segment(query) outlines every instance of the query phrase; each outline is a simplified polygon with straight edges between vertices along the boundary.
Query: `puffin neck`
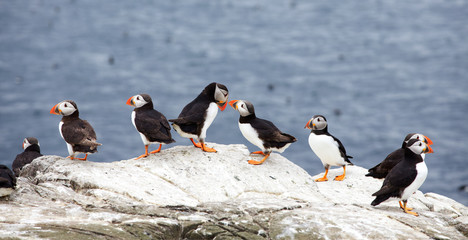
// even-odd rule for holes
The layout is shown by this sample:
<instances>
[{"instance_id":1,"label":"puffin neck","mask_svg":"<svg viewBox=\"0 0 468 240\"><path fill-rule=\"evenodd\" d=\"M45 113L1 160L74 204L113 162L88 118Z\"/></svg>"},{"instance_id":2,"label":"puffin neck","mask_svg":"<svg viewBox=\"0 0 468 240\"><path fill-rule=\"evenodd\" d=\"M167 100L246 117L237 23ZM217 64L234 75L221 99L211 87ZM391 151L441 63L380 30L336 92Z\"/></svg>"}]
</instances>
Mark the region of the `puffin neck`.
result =
<instances>
[{"instance_id":1,"label":"puffin neck","mask_svg":"<svg viewBox=\"0 0 468 240\"><path fill-rule=\"evenodd\" d=\"M67 121L79 118L79 112L77 109L75 112L70 115L66 116L63 116L62 121Z\"/></svg>"},{"instance_id":2,"label":"puffin neck","mask_svg":"<svg viewBox=\"0 0 468 240\"><path fill-rule=\"evenodd\" d=\"M36 144L32 144L34 145L31 145L24 150L25 151L35 151L40 153L40 146Z\"/></svg>"},{"instance_id":3,"label":"puffin neck","mask_svg":"<svg viewBox=\"0 0 468 240\"><path fill-rule=\"evenodd\" d=\"M310 131L317 135L327 134L328 132L328 127L327 125L324 129L318 130L314 130L314 129Z\"/></svg>"},{"instance_id":4,"label":"puffin neck","mask_svg":"<svg viewBox=\"0 0 468 240\"><path fill-rule=\"evenodd\" d=\"M135 111L142 110L146 110L153 109L153 104L152 102L148 102L148 103L138 108L135 108Z\"/></svg>"},{"instance_id":5,"label":"puffin neck","mask_svg":"<svg viewBox=\"0 0 468 240\"><path fill-rule=\"evenodd\" d=\"M239 121L241 123L247 123L252 120L256 118L256 116L254 112L253 114L251 114L247 116L240 116Z\"/></svg>"},{"instance_id":6,"label":"puffin neck","mask_svg":"<svg viewBox=\"0 0 468 240\"><path fill-rule=\"evenodd\" d=\"M422 162L423 160L420 154L417 154L415 153L411 150L407 148L405 148L405 160L413 161L418 162Z\"/></svg>"}]
</instances>

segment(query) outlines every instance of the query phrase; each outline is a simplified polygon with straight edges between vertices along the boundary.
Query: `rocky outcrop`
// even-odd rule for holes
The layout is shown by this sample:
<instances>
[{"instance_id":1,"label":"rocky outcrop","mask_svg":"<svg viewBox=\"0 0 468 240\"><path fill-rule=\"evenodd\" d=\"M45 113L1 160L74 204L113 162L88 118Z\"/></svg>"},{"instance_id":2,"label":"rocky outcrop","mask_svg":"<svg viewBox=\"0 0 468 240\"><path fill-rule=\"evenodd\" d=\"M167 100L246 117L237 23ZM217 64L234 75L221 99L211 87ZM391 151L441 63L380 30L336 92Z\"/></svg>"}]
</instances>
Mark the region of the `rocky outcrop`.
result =
<instances>
[{"instance_id":1,"label":"rocky outcrop","mask_svg":"<svg viewBox=\"0 0 468 240\"><path fill-rule=\"evenodd\" d=\"M37 159L24 168L18 180L17 191L8 198L0 201L0 238L13 237L28 239L46 238L53 239L306 239L468 239L468 207L438 194L417 192L408 202L420 214L419 218L403 213L395 200L371 207L371 194L380 188L382 181L365 177L366 170L356 166L348 166L346 179L342 182L332 181L317 183L304 170L278 154L273 154L263 165L255 166L246 163L250 158L248 150L244 145L221 145L211 144L219 153L205 153L190 146L176 146L146 158L137 160L132 159L106 163L71 160L56 156L45 156ZM342 172L341 168L329 172L329 180Z\"/></svg>"}]
</instances>

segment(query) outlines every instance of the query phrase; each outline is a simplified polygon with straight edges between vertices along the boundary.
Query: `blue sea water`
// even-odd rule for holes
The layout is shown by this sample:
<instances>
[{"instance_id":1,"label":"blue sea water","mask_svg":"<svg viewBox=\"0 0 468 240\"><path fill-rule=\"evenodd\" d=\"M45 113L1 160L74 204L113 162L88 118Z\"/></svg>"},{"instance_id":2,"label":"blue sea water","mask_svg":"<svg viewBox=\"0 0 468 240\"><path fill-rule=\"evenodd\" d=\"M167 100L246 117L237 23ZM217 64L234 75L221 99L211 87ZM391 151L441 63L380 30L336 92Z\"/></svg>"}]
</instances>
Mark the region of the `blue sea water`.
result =
<instances>
[{"instance_id":1,"label":"blue sea water","mask_svg":"<svg viewBox=\"0 0 468 240\"><path fill-rule=\"evenodd\" d=\"M282 154L313 175L323 171L322 164L308 146L305 124L315 114L325 115L329 123L329 131L341 140L356 165L369 168L384 159L387 154L398 148L407 132L420 132L434 140L434 153L425 157L430 172L421 190L443 194L468 205L468 193L458 191L458 186L467 185L468 125L468 0L394 1L390 0L374 1L227 0L213 1L96 1L18 0L0 2L0 163L10 166L17 153L22 152L21 144L24 137L33 136L39 139L43 154L67 156L66 146L58 131L59 116L49 114L49 110L58 102L69 98L77 102L82 117L93 125L102 144L99 153L89 156L89 161L115 161L134 157L143 153L144 147L130 120L132 108L124 103L128 98L139 93L151 94L156 108L170 118L175 118L186 104L196 97L207 84L214 81L225 84L230 90L230 99L248 99L255 105L257 116L273 121L282 131L293 135L299 140ZM220 113L208 131L207 142L246 144L252 152L258 150L243 138L237 126L238 114L229 107ZM189 141L174 133L175 145L189 145Z\"/></svg>"}]
</instances>

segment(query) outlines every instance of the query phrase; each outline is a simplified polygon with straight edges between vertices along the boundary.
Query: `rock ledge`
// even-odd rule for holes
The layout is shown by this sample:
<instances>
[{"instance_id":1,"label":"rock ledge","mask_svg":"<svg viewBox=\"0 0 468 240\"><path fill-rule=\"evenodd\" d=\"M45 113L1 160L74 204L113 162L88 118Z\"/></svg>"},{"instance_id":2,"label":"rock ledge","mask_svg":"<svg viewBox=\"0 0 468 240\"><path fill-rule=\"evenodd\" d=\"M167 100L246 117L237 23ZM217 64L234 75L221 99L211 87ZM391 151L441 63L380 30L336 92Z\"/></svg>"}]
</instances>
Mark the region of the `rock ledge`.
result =
<instances>
[{"instance_id":1,"label":"rock ledge","mask_svg":"<svg viewBox=\"0 0 468 240\"><path fill-rule=\"evenodd\" d=\"M219 151L215 154L203 152L190 146L175 146L147 158L136 160L132 159L106 163L74 161L56 156L45 156L35 160L22 171L17 191L8 198L0 201L0 238L16 237L22 239L218 239L468 239L468 207L438 194L417 192L408 202L421 215L417 217L402 213L395 199L373 208L371 194L380 188L382 181L365 177L366 170L360 167L352 166L347 168L347 178L342 182L330 181L316 184L304 170L278 154L274 154L261 166L252 166L245 161L252 157L245 145L221 145L209 143ZM341 173L341 169L331 169L329 180Z\"/></svg>"}]
</instances>

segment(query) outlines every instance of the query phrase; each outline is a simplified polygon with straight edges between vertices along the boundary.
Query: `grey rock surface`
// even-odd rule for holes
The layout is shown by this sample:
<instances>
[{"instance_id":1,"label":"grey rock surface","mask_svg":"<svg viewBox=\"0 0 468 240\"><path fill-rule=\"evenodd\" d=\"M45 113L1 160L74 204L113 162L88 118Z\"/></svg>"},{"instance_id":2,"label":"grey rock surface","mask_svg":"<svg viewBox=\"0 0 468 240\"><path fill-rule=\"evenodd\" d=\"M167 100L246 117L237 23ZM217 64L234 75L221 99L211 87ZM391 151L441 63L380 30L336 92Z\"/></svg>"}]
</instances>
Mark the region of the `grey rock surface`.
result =
<instances>
[{"instance_id":1,"label":"grey rock surface","mask_svg":"<svg viewBox=\"0 0 468 240\"><path fill-rule=\"evenodd\" d=\"M0 239L18 238L23 239L255 239L468 239L468 207L439 194L416 192L407 204L421 215L417 217L403 213L395 198L374 208L370 204L373 198L371 194L380 188L382 180L365 177L366 169L356 166L348 166L346 179L341 182L332 181L316 183L312 180L324 173L313 177L292 162L278 154L273 154L263 165L255 166L246 163L251 157L245 145L220 145L210 143L219 153L205 153L191 146L176 146L139 160L132 159L106 163L71 160L56 156L46 156L36 159L22 170L17 189L9 198L0 200ZM329 171L329 180L341 173L342 169L336 168Z\"/></svg>"}]
</instances>

